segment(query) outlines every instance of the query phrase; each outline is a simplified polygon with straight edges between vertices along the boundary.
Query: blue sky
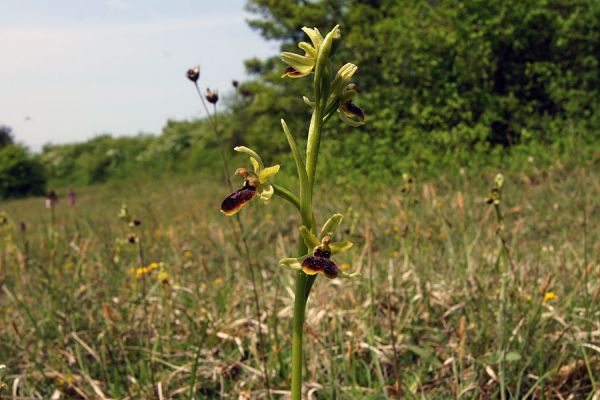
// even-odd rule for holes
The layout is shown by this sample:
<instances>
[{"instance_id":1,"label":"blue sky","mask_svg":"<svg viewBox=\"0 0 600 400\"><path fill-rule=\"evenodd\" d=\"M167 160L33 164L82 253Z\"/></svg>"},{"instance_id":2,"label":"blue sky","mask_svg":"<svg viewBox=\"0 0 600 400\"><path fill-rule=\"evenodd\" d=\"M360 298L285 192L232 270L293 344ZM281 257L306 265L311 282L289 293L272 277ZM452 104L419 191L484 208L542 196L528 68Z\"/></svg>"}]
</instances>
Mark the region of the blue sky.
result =
<instances>
[{"instance_id":1,"label":"blue sky","mask_svg":"<svg viewBox=\"0 0 600 400\"><path fill-rule=\"evenodd\" d=\"M123 134L158 133L167 120L193 118L203 116L193 86L185 77L185 70L195 64L201 64L201 88L218 88L221 94L230 91L232 79L245 79L243 60L255 56L262 57L277 54L278 43L266 42L244 22L249 16L244 9L245 0L210 1L200 0L0 0L0 124L11 126L19 141L38 151L44 143L60 143L82 141L101 133Z\"/></svg>"}]
</instances>

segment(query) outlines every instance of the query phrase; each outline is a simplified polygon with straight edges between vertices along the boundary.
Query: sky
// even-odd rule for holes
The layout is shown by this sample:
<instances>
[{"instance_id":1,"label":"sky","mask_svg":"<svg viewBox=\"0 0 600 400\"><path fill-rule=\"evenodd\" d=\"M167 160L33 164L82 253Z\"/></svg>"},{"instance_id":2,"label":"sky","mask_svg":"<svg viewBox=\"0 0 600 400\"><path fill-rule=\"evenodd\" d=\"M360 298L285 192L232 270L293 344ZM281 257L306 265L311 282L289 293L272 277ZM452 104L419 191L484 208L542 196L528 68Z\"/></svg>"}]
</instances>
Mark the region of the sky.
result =
<instances>
[{"instance_id":1,"label":"sky","mask_svg":"<svg viewBox=\"0 0 600 400\"><path fill-rule=\"evenodd\" d=\"M132 135L142 132L158 134L168 119L185 119L202 117L201 107L192 83L185 78L186 70L197 63L201 66L200 87L220 90L220 94L231 91L231 79L246 80L243 60L253 57L265 57L278 54L278 43L266 41L247 26L245 20L251 16L244 10L245 0L0 0L0 125L10 125L18 141L37 151L46 143L64 143L84 141L99 134Z\"/></svg>"}]
</instances>

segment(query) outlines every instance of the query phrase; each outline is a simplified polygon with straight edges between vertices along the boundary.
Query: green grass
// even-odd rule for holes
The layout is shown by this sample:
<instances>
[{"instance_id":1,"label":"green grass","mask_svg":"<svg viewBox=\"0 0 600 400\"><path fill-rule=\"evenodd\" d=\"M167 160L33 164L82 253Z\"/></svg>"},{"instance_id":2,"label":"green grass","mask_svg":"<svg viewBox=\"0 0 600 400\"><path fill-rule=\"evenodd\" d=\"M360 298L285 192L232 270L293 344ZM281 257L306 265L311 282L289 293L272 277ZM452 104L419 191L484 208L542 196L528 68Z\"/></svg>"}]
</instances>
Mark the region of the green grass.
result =
<instances>
[{"instance_id":1,"label":"green grass","mask_svg":"<svg viewBox=\"0 0 600 400\"><path fill-rule=\"evenodd\" d=\"M600 179L593 166L559 166L508 176L502 206L505 216L503 235L510 258L502 258L493 208L484 203L495 174L444 176L435 181L417 182L409 193L401 192L401 179L388 185L357 183L347 188L319 187L316 198L323 213L317 216L318 223L337 210L345 215L343 228L356 247L335 260L362 271L362 277L352 280L317 280L309 301L305 331L306 390L315 399L454 399L500 399L501 380L508 398L597 398L600 394L600 223ZM285 398L289 385L294 275L276 264L280 258L295 255L298 222L288 206L277 200L267 207L255 202L241 212L257 277L262 320L256 321L249 268L240 250L236 225L217 211L221 200L228 193L218 175L85 188L73 208L63 198L57 207L54 227L41 198L0 203L12 222L0 228L0 361L6 368L0 371L0 397L47 398L59 390L64 398L180 398L266 398L260 357L266 357L273 398ZM131 270L140 266L138 248L126 241L133 232L141 238L144 264L164 263L140 280ZM123 202L142 224L134 229L116 217ZM266 334L264 344L258 340L258 323ZM546 292L554 292L558 298L544 302ZM168 284L158 279L160 272L168 274ZM26 231L19 230L19 222L26 222Z\"/></svg>"}]
</instances>

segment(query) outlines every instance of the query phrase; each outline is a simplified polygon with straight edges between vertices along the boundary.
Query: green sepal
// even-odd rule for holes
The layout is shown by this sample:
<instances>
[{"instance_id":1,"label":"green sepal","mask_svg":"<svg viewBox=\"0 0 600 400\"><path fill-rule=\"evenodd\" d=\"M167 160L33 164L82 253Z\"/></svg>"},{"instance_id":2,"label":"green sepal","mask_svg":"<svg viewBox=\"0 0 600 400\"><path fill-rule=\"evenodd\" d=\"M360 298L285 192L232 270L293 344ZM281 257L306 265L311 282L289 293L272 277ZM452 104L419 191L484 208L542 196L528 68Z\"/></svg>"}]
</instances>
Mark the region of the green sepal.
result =
<instances>
[{"instance_id":1,"label":"green sepal","mask_svg":"<svg viewBox=\"0 0 600 400\"><path fill-rule=\"evenodd\" d=\"M318 52L319 48L321 45L323 41L323 37L322 36L317 28L313 28L303 27L302 30L310 39L316 51Z\"/></svg>"},{"instance_id":2,"label":"green sepal","mask_svg":"<svg viewBox=\"0 0 600 400\"><path fill-rule=\"evenodd\" d=\"M319 236L319 240L321 240L326 236L333 237L335 234L343 218L343 215L336 213L329 218L325 223L322 228Z\"/></svg>"},{"instance_id":3,"label":"green sepal","mask_svg":"<svg viewBox=\"0 0 600 400\"><path fill-rule=\"evenodd\" d=\"M307 75L312 71L315 65L315 57L303 56L298 54L287 52L285 52L280 55L283 62L284 62L301 74Z\"/></svg>"},{"instance_id":4,"label":"green sepal","mask_svg":"<svg viewBox=\"0 0 600 400\"><path fill-rule=\"evenodd\" d=\"M305 244L308 249L313 249L319 245L320 243L316 236L305 226L303 224L300 228L300 232L304 240Z\"/></svg>"},{"instance_id":5,"label":"green sepal","mask_svg":"<svg viewBox=\"0 0 600 400\"><path fill-rule=\"evenodd\" d=\"M247 147L243 146L236 146L238 147L234 147L234 151L244 153L248 155L258 163L259 169L264 169L264 164L262 160L255 151ZM253 162L253 166L256 167L254 164Z\"/></svg>"}]
</instances>

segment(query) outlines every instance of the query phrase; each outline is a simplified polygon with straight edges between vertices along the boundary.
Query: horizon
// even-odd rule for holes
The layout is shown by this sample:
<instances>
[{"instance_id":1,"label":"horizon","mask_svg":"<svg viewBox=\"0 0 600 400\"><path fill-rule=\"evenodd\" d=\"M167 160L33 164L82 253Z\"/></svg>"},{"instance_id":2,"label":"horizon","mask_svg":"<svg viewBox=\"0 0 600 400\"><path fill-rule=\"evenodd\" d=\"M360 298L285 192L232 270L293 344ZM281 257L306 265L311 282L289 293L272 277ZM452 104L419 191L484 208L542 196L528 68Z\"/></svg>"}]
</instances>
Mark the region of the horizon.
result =
<instances>
[{"instance_id":1,"label":"horizon","mask_svg":"<svg viewBox=\"0 0 600 400\"><path fill-rule=\"evenodd\" d=\"M43 1L25 0L0 3L0 37L9 38L0 45L0 51L9 62L0 64L0 85L4 92L0 104L0 124L11 127L16 141L37 152L46 144L61 144L85 141L99 135L130 136L141 134L159 134L167 121L203 118L194 87L185 76L186 70L197 63L201 66L200 89L217 89L222 96L230 92L232 78L242 81L248 78L242 61L254 57L264 58L278 53L278 43L264 39L247 25L246 19L252 15L244 10L244 0L222 3L182 0L165 4L155 1L129 0L97 0L83 4L71 0Z\"/></svg>"}]
</instances>

